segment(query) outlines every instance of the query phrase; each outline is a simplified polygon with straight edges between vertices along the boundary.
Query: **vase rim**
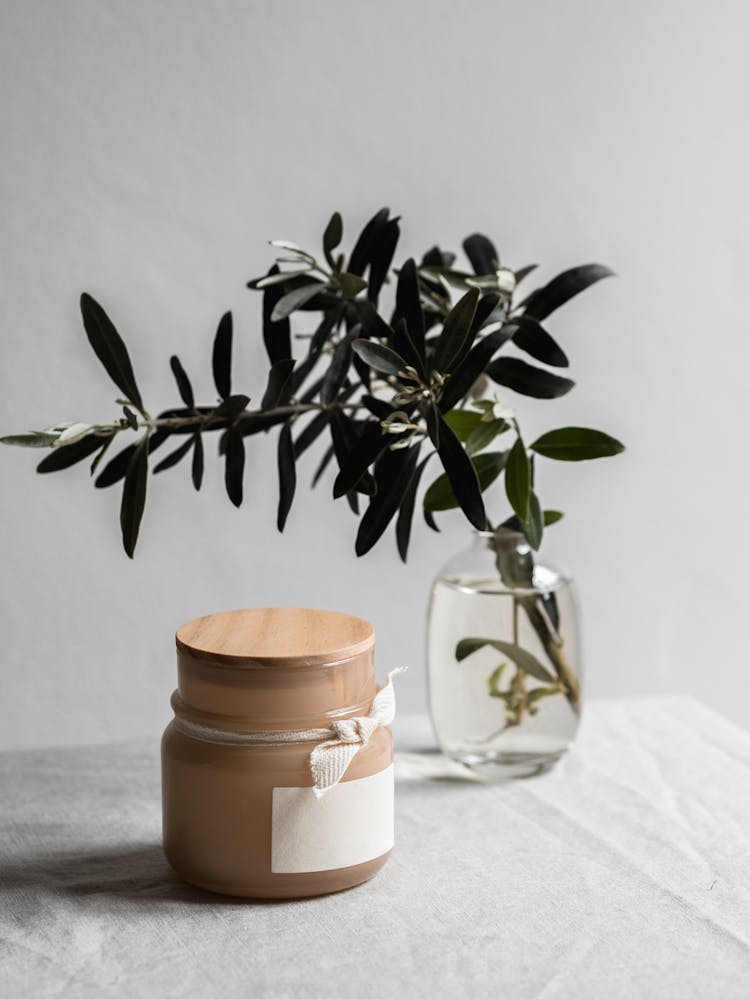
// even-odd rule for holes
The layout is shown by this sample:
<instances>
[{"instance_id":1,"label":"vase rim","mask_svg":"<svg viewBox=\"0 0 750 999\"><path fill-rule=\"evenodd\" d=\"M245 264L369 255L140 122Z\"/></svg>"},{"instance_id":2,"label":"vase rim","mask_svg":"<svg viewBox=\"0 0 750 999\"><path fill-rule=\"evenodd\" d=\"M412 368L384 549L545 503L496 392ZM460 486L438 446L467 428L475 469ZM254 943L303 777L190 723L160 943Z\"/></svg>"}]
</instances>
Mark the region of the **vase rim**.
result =
<instances>
[{"instance_id":1,"label":"vase rim","mask_svg":"<svg viewBox=\"0 0 750 999\"><path fill-rule=\"evenodd\" d=\"M480 530L472 527L472 535L478 538L492 538L496 536L496 531L484 530ZM517 535L519 537L524 539L524 543L528 543L525 538L522 531L517 531L510 528L505 528L509 533Z\"/></svg>"}]
</instances>

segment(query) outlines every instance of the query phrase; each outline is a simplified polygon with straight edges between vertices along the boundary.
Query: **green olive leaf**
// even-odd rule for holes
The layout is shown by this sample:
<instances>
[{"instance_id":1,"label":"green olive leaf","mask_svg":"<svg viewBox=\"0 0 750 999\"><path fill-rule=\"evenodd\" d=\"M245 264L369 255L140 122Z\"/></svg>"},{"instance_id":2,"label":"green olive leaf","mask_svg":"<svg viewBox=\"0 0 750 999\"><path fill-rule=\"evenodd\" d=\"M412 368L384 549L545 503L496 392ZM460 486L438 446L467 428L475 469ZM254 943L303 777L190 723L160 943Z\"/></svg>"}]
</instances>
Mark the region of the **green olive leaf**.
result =
<instances>
[{"instance_id":1,"label":"green olive leaf","mask_svg":"<svg viewBox=\"0 0 750 999\"><path fill-rule=\"evenodd\" d=\"M601 431L579 427L566 427L548 432L537 439L531 446L532 450L545 457L565 461L574 461L587 460L616 455L624 451L624 446L621 442Z\"/></svg>"},{"instance_id":2,"label":"green olive leaf","mask_svg":"<svg viewBox=\"0 0 750 999\"><path fill-rule=\"evenodd\" d=\"M455 652L455 657L459 662L480 649L489 646L506 655L520 668L534 678L548 684L556 684L556 679L533 654L516 644L491 638L477 637L467 637L458 642Z\"/></svg>"}]
</instances>

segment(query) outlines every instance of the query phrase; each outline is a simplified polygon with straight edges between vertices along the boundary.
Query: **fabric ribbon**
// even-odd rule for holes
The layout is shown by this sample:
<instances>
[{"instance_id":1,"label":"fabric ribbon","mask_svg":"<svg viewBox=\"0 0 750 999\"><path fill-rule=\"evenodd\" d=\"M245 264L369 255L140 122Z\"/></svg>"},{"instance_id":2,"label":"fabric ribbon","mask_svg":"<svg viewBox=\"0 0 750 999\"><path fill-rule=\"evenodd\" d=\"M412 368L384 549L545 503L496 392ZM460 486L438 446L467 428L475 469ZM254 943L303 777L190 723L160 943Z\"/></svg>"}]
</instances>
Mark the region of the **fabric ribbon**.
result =
<instances>
[{"instance_id":1,"label":"fabric ribbon","mask_svg":"<svg viewBox=\"0 0 750 999\"><path fill-rule=\"evenodd\" d=\"M390 725L395 716L395 695L392 677L404 672L404 668L398 668L388 673L386 682L373 699L369 715L334 721L331 726L332 738L316 746L312 751L310 758L314 794L319 798L332 787L338 784L355 756L368 742L378 727Z\"/></svg>"},{"instance_id":2,"label":"fabric ribbon","mask_svg":"<svg viewBox=\"0 0 750 999\"><path fill-rule=\"evenodd\" d=\"M368 715L334 721L329 728L312 729L299 731L257 732L240 733L206 727L177 716L174 720L175 727L187 735L212 742L246 745L282 743L320 742L311 752L310 761L315 797L321 797L331 788L338 784L357 753L366 746L377 728L389 725L395 717L395 695L392 678L406 670L402 667L392 670L387 676L386 682L373 699Z\"/></svg>"}]
</instances>

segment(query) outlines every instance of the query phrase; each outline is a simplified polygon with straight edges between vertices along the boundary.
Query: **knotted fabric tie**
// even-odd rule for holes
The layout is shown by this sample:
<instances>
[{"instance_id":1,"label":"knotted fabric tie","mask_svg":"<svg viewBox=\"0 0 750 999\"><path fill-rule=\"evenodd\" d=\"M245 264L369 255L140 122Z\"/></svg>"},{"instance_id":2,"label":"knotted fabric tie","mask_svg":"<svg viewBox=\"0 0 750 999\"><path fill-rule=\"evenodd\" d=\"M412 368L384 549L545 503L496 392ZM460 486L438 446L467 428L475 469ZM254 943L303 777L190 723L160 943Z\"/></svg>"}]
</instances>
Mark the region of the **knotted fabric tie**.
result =
<instances>
[{"instance_id":1,"label":"knotted fabric tie","mask_svg":"<svg viewBox=\"0 0 750 999\"><path fill-rule=\"evenodd\" d=\"M375 695L368 715L335 721L327 728L297 731L257 732L236 732L208 727L177 716L173 723L176 728L188 736L210 742L243 745L267 745L277 743L297 743L324 740L311 751L310 760L314 794L319 798L340 781L356 754L367 745L377 727L390 725L395 716L395 696L392 678L406 670L398 667L390 672L383 687Z\"/></svg>"},{"instance_id":2,"label":"knotted fabric tie","mask_svg":"<svg viewBox=\"0 0 750 999\"><path fill-rule=\"evenodd\" d=\"M336 721L331 724L331 731L334 737L320 744L313 749L310 759L314 793L320 798L327 790L339 783L356 754L367 744L377 728L391 723L395 716L395 694L392 680L394 676L404 671L402 667L389 673L385 684L378 692L372 702L369 715Z\"/></svg>"}]
</instances>

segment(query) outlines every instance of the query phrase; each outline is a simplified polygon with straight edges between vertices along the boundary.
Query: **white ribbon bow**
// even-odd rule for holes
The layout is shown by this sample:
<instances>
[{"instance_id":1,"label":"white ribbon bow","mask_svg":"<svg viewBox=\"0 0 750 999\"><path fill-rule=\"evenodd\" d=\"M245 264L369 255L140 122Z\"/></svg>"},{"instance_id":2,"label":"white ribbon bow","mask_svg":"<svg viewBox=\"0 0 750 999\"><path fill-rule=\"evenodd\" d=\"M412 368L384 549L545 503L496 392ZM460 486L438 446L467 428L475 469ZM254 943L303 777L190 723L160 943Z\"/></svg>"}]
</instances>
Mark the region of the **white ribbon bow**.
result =
<instances>
[{"instance_id":1,"label":"white ribbon bow","mask_svg":"<svg viewBox=\"0 0 750 999\"><path fill-rule=\"evenodd\" d=\"M388 674L386 682L373 699L368 716L356 717L333 722L331 728L334 738L319 744L311 752L310 763L313 780L313 790L316 797L321 797L332 787L338 784L357 753L367 744L377 728L391 723L395 716L395 694L392 681L393 677L405 671L403 667L393 670Z\"/></svg>"}]
</instances>

